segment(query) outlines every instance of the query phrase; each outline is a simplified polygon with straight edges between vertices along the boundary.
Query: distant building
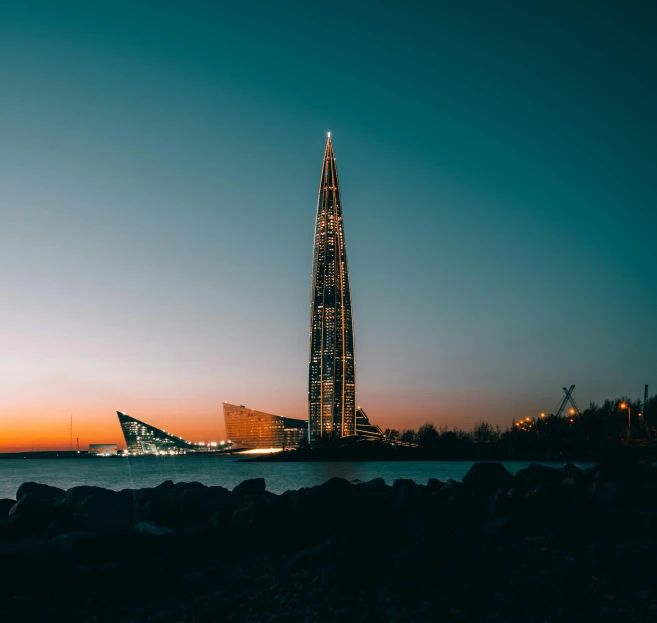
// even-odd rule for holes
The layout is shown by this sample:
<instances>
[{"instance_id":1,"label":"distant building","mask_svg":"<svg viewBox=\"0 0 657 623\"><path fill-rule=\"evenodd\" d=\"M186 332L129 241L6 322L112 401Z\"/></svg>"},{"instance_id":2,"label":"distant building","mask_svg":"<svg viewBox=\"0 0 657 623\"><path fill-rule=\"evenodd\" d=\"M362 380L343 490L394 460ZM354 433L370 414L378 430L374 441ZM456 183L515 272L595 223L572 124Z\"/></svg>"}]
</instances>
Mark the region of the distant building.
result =
<instances>
[{"instance_id":1,"label":"distant building","mask_svg":"<svg viewBox=\"0 0 657 623\"><path fill-rule=\"evenodd\" d=\"M371 424L367 416L362 408L358 407L356 411L356 434L357 436L375 440L381 440L385 439L385 436L378 425Z\"/></svg>"},{"instance_id":2,"label":"distant building","mask_svg":"<svg viewBox=\"0 0 657 623\"><path fill-rule=\"evenodd\" d=\"M89 456L114 456L118 455L118 448L117 444L89 444Z\"/></svg>"},{"instance_id":3,"label":"distant building","mask_svg":"<svg viewBox=\"0 0 657 623\"><path fill-rule=\"evenodd\" d=\"M231 442L233 447L252 448L271 448L298 447L302 439L307 439L308 425L307 421L279 416L254 410L241 405L235 405L224 403L223 407L226 430L227 435Z\"/></svg>"},{"instance_id":4,"label":"distant building","mask_svg":"<svg viewBox=\"0 0 657 623\"><path fill-rule=\"evenodd\" d=\"M198 445L188 441L136 419L124 413L116 411L125 438L127 449L130 453L139 454L174 453L179 453L187 451L199 451Z\"/></svg>"}]
</instances>

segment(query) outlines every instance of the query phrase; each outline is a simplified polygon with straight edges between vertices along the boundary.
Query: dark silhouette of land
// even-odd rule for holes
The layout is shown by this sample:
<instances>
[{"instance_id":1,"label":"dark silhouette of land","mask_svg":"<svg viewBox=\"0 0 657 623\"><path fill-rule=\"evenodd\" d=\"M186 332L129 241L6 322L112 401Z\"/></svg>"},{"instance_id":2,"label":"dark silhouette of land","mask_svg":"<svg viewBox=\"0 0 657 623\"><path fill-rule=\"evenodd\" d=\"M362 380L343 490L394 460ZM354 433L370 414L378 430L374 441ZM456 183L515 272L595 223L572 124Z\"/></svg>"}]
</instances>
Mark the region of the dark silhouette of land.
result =
<instances>
[{"instance_id":1,"label":"dark silhouette of land","mask_svg":"<svg viewBox=\"0 0 657 623\"><path fill-rule=\"evenodd\" d=\"M0 619L4 621L156 621L160 622L239 621L363 621L432 622L437 620L475 622L575 621L582 623L655 620L653 568L657 562L657 471L649 463L611 460L584 471L568 463L559 469L533 464L513 476L499 463L476 463L461 482L430 479L425 485L398 479L390 487L380 478L362 484L334 478L323 485L277 495L267 492L264 479L246 480L231 491L219 486L165 482L158 487L117 492L87 485L65 490L30 482L19 486L15 500L0 500Z\"/></svg>"},{"instance_id":2,"label":"dark silhouette of land","mask_svg":"<svg viewBox=\"0 0 657 623\"><path fill-rule=\"evenodd\" d=\"M246 460L264 462L326 461L462 460L535 461L598 461L620 456L642 460L657 460L657 396L652 396L644 406L642 400L632 401L626 398L605 401L601 406L593 403L579 414L567 413L563 415L543 414L514 421L504 430L480 419L470 431L435 427L432 423L426 423L417 430L407 429L402 430L386 429L384 443L354 437L327 439L312 448L304 447L294 451L254 457ZM631 417L631 428L628 421L628 406Z\"/></svg>"}]
</instances>

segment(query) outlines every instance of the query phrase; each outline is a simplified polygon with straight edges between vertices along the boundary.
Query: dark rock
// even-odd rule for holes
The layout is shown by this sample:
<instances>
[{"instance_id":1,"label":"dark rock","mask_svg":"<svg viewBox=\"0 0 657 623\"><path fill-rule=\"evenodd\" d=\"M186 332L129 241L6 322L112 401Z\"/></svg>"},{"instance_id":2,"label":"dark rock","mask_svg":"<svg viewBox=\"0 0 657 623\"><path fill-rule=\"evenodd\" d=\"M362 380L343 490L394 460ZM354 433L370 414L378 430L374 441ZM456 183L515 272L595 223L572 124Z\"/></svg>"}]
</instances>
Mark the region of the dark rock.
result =
<instances>
[{"instance_id":1,"label":"dark rock","mask_svg":"<svg viewBox=\"0 0 657 623\"><path fill-rule=\"evenodd\" d=\"M636 462L617 461L600 464L594 472L594 478L589 490L590 498L607 511L613 513L620 513L633 506L654 502L655 489L652 480L652 470L643 464Z\"/></svg>"},{"instance_id":2,"label":"dark rock","mask_svg":"<svg viewBox=\"0 0 657 623\"><path fill-rule=\"evenodd\" d=\"M16 501L8 498L0 499L0 520L6 518L9 513L10 509L16 504Z\"/></svg>"},{"instance_id":3,"label":"dark rock","mask_svg":"<svg viewBox=\"0 0 657 623\"><path fill-rule=\"evenodd\" d=\"M402 489L414 489L418 487L417 483L410 479L395 479L392 486L393 490Z\"/></svg>"},{"instance_id":4,"label":"dark rock","mask_svg":"<svg viewBox=\"0 0 657 623\"><path fill-rule=\"evenodd\" d=\"M174 527L184 522L196 522L210 519L217 511L235 507L239 500L230 491L222 487L217 486L209 487L196 482L192 483L179 483L163 489L153 489L146 502L140 505L140 517L144 520L150 520L160 525L165 525Z\"/></svg>"},{"instance_id":5,"label":"dark rock","mask_svg":"<svg viewBox=\"0 0 657 623\"><path fill-rule=\"evenodd\" d=\"M478 492L483 493L491 494L497 491L509 489L513 482L513 477L500 462L483 462L474 464L463 478L463 484L469 488Z\"/></svg>"},{"instance_id":6,"label":"dark rock","mask_svg":"<svg viewBox=\"0 0 657 623\"><path fill-rule=\"evenodd\" d=\"M420 485L409 479L397 479L393 482L392 491L392 506L395 511L403 513L417 513L426 507L426 503L428 499L428 491L427 487Z\"/></svg>"},{"instance_id":7,"label":"dark rock","mask_svg":"<svg viewBox=\"0 0 657 623\"><path fill-rule=\"evenodd\" d=\"M65 517L69 517L73 515L79 503L94 494L102 495L107 490L96 486L88 486L79 486L68 489L63 495L56 499L55 504L57 508L59 508Z\"/></svg>"},{"instance_id":8,"label":"dark rock","mask_svg":"<svg viewBox=\"0 0 657 623\"><path fill-rule=\"evenodd\" d=\"M465 487L463 483L450 478L446 482L441 488L433 493L442 499L449 498L462 493Z\"/></svg>"},{"instance_id":9,"label":"dark rock","mask_svg":"<svg viewBox=\"0 0 657 623\"><path fill-rule=\"evenodd\" d=\"M427 483L427 488L432 492L434 492L440 490L444 485L444 483L438 479L433 478L429 478L429 479Z\"/></svg>"},{"instance_id":10,"label":"dark rock","mask_svg":"<svg viewBox=\"0 0 657 623\"><path fill-rule=\"evenodd\" d=\"M242 494L194 483L165 483L158 487L114 492L92 487L75 488L51 500L25 491L18 503L4 501L8 517L0 521L0 621L118 621L258 621L408 621L430 623L440 611L459 621L478 623L494 621L636 621L641 623L655 620L652 577L644 571L657 565L657 507L655 470L645 465L608 463L584 472L569 464L556 470L531 467L509 488L506 474L474 473L466 478L467 483L429 481L426 486L402 478L389 487L380 479L355 485L341 479L277 496L257 486ZM22 530L14 530L7 522L10 515ZM46 516L33 522L41 508Z\"/></svg>"},{"instance_id":11,"label":"dark rock","mask_svg":"<svg viewBox=\"0 0 657 623\"><path fill-rule=\"evenodd\" d=\"M20 498L10 509L5 522L15 530L17 534L26 534L37 529L45 528L50 522L56 519L56 512L53 506L49 503L51 499L30 493L23 493Z\"/></svg>"},{"instance_id":12,"label":"dark rock","mask_svg":"<svg viewBox=\"0 0 657 623\"><path fill-rule=\"evenodd\" d=\"M389 490L388 486L383 478L376 478L371 480L357 485L357 490L360 491L381 492L385 492Z\"/></svg>"},{"instance_id":13,"label":"dark rock","mask_svg":"<svg viewBox=\"0 0 657 623\"><path fill-rule=\"evenodd\" d=\"M230 517L228 524L232 532L249 541L246 545L278 538L278 535L273 533L275 527L274 522L270 521L270 512L273 502L271 497L264 495L252 495L245 498L243 502L234 510Z\"/></svg>"},{"instance_id":14,"label":"dark rock","mask_svg":"<svg viewBox=\"0 0 657 623\"><path fill-rule=\"evenodd\" d=\"M266 489L265 478L255 478L246 480L236 486L233 490L233 494L238 495L250 495L263 493Z\"/></svg>"},{"instance_id":15,"label":"dark rock","mask_svg":"<svg viewBox=\"0 0 657 623\"><path fill-rule=\"evenodd\" d=\"M36 498L52 503L62 496L65 492L63 489L43 484L32 482L26 482L19 486L16 495L17 502L23 495L30 494Z\"/></svg>"},{"instance_id":16,"label":"dark rock","mask_svg":"<svg viewBox=\"0 0 657 623\"><path fill-rule=\"evenodd\" d=\"M529 509L539 513L554 515L566 512L572 499L572 494L570 490L552 482L544 482L525 493L525 500Z\"/></svg>"},{"instance_id":17,"label":"dark rock","mask_svg":"<svg viewBox=\"0 0 657 623\"><path fill-rule=\"evenodd\" d=\"M290 558L288 565L292 568L306 568L313 566L324 565L330 558L335 557L336 552L346 547L347 539L342 533L338 533L317 544L302 550Z\"/></svg>"},{"instance_id":18,"label":"dark rock","mask_svg":"<svg viewBox=\"0 0 657 623\"><path fill-rule=\"evenodd\" d=\"M485 505L485 513L488 518L491 518L510 515L515 510L517 505L514 502L512 491L500 491L489 496Z\"/></svg>"},{"instance_id":19,"label":"dark rock","mask_svg":"<svg viewBox=\"0 0 657 623\"><path fill-rule=\"evenodd\" d=\"M145 522L137 522L134 527L134 529L137 534L157 537L164 537L173 535L175 533L172 529L165 527L161 527L151 522L143 521Z\"/></svg>"},{"instance_id":20,"label":"dark rock","mask_svg":"<svg viewBox=\"0 0 657 623\"><path fill-rule=\"evenodd\" d=\"M569 463L559 470L563 476L561 481L561 485L567 488L572 489L578 493L584 493L589 488L593 481L593 480L589 473Z\"/></svg>"},{"instance_id":21,"label":"dark rock","mask_svg":"<svg viewBox=\"0 0 657 623\"><path fill-rule=\"evenodd\" d=\"M503 533L504 528L509 521L509 516L501 516L499 517L492 517L487 519L480 524L480 529L483 534L490 536L497 536Z\"/></svg>"},{"instance_id":22,"label":"dark rock","mask_svg":"<svg viewBox=\"0 0 657 623\"><path fill-rule=\"evenodd\" d=\"M101 489L85 497L76 506L71 518L74 525L81 530L101 534L132 531L134 524L138 521L137 510L134 503L129 497L113 491Z\"/></svg>"},{"instance_id":23,"label":"dark rock","mask_svg":"<svg viewBox=\"0 0 657 623\"><path fill-rule=\"evenodd\" d=\"M335 477L316 487L312 487L309 491L317 495L325 496L328 498L336 498L334 497L342 498L351 494L355 487L345 479Z\"/></svg>"},{"instance_id":24,"label":"dark rock","mask_svg":"<svg viewBox=\"0 0 657 623\"><path fill-rule=\"evenodd\" d=\"M53 551L57 556L69 558L74 557L80 553L80 546L85 543L93 539L93 535L87 532L77 531L69 531L58 535L50 539L50 544Z\"/></svg>"},{"instance_id":25,"label":"dark rock","mask_svg":"<svg viewBox=\"0 0 657 623\"><path fill-rule=\"evenodd\" d=\"M540 485L545 483L554 484L558 484L563 479L564 475L562 471L554 468L535 463L532 463L526 468L519 470L513 478L513 496L519 499L524 497L529 490L537 488Z\"/></svg>"}]
</instances>

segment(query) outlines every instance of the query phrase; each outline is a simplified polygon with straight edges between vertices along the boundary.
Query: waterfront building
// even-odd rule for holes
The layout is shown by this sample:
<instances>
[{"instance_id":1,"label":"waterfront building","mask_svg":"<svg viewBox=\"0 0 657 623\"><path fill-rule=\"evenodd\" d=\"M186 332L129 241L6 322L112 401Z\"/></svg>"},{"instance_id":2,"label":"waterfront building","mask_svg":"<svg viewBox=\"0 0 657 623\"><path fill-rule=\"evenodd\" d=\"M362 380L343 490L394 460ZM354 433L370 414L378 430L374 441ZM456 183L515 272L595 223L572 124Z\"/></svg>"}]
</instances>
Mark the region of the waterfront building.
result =
<instances>
[{"instance_id":1,"label":"waterfront building","mask_svg":"<svg viewBox=\"0 0 657 623\"><path fill-rule=\"evenodd\" d=\"M355 357L351 298L340 189L332 141L329 132L324 154L318 194L313 249L310 332L309 379L308 395L309 407L309 438L311 443L316 443L324 436L351 436L356 434L356 412Z\"/></svg>"},{"instance_id":2,"label":"waterfront building","mask_svg":"<svg viewBox=\"0 0 657 623\"><path fill-rule=\"evenodd\" d=\"M284 417L254 410L243 405L234 405L224 402L223 409L227 436L234 448L268 449L272 448L297 447L303 439L307 439L308 423L304 420Z\"/></svg>"},{"instance_id":3,"label":"waterfront building","mask_svg":"<svg viewBox=\"0 0 657 623\"><path fill-rule=\"evenodd\" d=\"M121 412L116 411L123 432L128 452L136 454L181 453L188 451L199 451L199 444L192 443L163 430L157 428Z\"/></svg>"},{"instance_id":4,"label":"waterfront building","mask_svg":"<svg viewBox=\"0 0 657 623\"><path fill-rule=\"evenodd\" d=\"M374 424L370 423L369 419L365 412L362 408L358 407L356 411L356 435L365 438L372 440L385 440L385 436L379 426Z\"/></svg>"},{"instance_id":5,"label":"waterfront building","mask_svg":"<svg viewBox=\"0 0 657 623\"><path fill-rule=\"evenodd\" d=\"M88 454L91 456L118 456L118 448L117 444L89 444L89 449Z\"/></svg>"}]
</instances>

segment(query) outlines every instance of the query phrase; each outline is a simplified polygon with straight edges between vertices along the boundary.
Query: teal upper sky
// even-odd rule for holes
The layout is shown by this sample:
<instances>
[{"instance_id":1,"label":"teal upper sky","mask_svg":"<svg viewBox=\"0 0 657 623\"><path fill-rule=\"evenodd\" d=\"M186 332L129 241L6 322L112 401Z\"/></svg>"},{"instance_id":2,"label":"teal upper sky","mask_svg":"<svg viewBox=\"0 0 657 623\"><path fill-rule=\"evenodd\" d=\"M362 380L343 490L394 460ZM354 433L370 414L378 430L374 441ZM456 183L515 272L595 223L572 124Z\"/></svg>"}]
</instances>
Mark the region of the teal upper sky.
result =
<instances>
[{"instance_id":1,"label":"teal upper sky","mask_svg":"<svg viewBox=\"0 0 657 623\"><path fill-rule=\"evenodd\" d=\"M579 404L621 394L642 395L644 382L657 387L657 263L654 242L657 225L657 86L656 5L652 3L511 2L411 3L34 2L28 0L0 5L0 343L0 374L9 389L0 396L0 414L79 411L114 426L114 412L189 414L179 434L192 439L191 420L217 427L222 400L294 417L306 414L310 272L317 187L327 130L331 130L340 176L354 309L359 401L380 425L416 425L425 421L467 425L479 416L506 423L514 416L553 409L564 385L576 384Z\"/></svg>"}]
</instances>

